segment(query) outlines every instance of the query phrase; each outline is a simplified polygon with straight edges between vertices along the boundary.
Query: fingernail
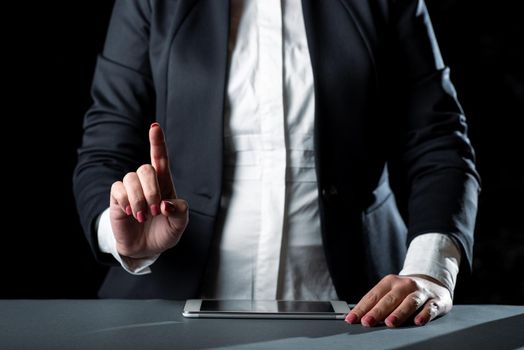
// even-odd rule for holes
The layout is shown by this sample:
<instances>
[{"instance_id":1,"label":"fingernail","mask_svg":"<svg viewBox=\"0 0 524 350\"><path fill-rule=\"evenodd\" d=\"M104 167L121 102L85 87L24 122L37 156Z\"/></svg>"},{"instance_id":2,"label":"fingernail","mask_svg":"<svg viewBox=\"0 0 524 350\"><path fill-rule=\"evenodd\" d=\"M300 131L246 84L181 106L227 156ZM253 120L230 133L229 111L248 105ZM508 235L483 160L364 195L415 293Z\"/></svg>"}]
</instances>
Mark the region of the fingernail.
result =
<instances>
[{"instance_id":1,"label":"fingernail","mask_svg":"<svg viewBox=\"0 0 524 350\"><path fill-rule=\"evenodd\" d=\"M368 315L364 317L363 317L361 322L362 322L363 325L367 327L371 327L375 325L376 321L374 317L369 315Z\"/></svg>"},{"instance_id":2,"label":"fingernail","mask_svg":"<svg viewBox=\"0 0 524 350\"><path fill-rule=\"evenodd\" d=\"M132 210L130 206L128 205L125 209L126 215L131 216L132 214Z\"/></svg>"},{"instance_id":3,"label":"fingernail","mask_svg":"<svg viewBox=\"0 0 524 350\"><path fill-rule=\"evenodd\" d=\"M346 318L345 321L350 324L354 324L357 323L358 319L358 317L354 314L353 313L349 313Z\"/></svg>"},{"instance_id":4,"label":"fingernail","mask_svg":"<svg viewBox=\"0 0 524 350\"><path fill-rule=\"evenodd\" d=\"M398 320L398 318L396 316L392 315L385 320L386 326L390 327L394 327L397 326Z\"/></svg>"},{"instance_id":5,"label":"fingernail","mask_svg":"<svg viewBox=\"0 0 524 350\"><path fill-rule=\"evenodd\" d=\"M164 205L165 205L165 209L170 212L174 212L176 210L175 205L171 202L167 201L163 201Z\"/></svg>"},{"instance_id":6,"label":"fingernail","mask_svg":"<svg viewBox=\"0 0 524 350\"><path fill-rule=\"evenodd\" d=\"M157 216L159 214L160 210L158 205L156 204L152 204L150 207L151 215L153 216Z\"/></svg>"},{"instance_id":7,"label":"fingernail","mask_svg":"<svg viewBox=\"0 0 524 350\"><path fill-rule=\"evenodd\" d=\"M418 316L417 318L416 316L415 323L416 325L421 326L428 322L427 321L426 317L422 316Z\"/></svg>"},{"instance_id":8,"label":"fingernail","mask_svg":"<svg viewBox=\"0 0 524 350\"><path fill-rule=\"evenodd\" d=\"M160 126L158 122L153 122L155 123L152 123L150 127L152 128Z\"/></svg>"},{"instance_id":9,"label":"fingernail","mask_svg":"<svg viewBox=\"0 0 524 350\"><path fill-rule=\"evenodd\" d=\"M146 216L144 212L143 211L139 211L136 213L136 217L139 223L142 223L146 221Z\"/></svg>"}]
</instances>

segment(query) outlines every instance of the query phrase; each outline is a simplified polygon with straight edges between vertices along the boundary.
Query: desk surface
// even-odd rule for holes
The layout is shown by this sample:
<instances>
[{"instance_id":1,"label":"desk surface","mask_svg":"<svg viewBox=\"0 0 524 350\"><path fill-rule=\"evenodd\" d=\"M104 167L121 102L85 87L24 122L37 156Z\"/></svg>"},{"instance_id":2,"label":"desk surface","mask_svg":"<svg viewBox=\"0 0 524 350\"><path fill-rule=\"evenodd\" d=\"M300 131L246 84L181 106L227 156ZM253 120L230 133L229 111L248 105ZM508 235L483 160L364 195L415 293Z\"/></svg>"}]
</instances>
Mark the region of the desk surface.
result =
<instances>
[{"instance_id":1,"label":"desk surface","mask_svg":"<svg viewBox=\"0 0 524 350\"><path fill-rule=\"evenodd\" d=\"M403 348L424 349L513 349L524 346L524 306L474 305L459 305L454 307L451 313L423 327L404 327L390 330L385 327L365 328L360 325L347 325L344 321L326 320L263 320L221 319L186 319L181 314L184 303L179 301L156 300L0 300L0 348L11 349L159 349L198 349L221 348L254 349L365 349Z\"/></svg>"}]
</instances>

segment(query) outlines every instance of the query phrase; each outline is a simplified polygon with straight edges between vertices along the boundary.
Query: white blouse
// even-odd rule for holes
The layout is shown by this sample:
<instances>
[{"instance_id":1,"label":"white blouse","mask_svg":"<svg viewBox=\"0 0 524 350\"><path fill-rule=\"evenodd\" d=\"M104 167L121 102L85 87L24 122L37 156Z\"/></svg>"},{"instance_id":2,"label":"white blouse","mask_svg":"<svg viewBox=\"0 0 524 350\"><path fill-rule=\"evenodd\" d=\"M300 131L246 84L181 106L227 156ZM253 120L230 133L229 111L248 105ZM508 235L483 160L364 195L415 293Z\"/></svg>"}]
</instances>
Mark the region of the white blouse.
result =
<instances>
[{"instance_id":1,"label":"white blouse","mask_svg":"<svg viewBox=\"0 0 524 350\"><path fill-rule=\"evenodd\" d=\"M322 245L313 141L315 104L313 76L300 0L232 0L231 5L231 26L229 42L230 72L227 90L226 112L224 118L224 175L222 203L217 238L214 244L203 296L210 298L239 299L337 299L327 267Z\"/></svg>"}]
</instances>

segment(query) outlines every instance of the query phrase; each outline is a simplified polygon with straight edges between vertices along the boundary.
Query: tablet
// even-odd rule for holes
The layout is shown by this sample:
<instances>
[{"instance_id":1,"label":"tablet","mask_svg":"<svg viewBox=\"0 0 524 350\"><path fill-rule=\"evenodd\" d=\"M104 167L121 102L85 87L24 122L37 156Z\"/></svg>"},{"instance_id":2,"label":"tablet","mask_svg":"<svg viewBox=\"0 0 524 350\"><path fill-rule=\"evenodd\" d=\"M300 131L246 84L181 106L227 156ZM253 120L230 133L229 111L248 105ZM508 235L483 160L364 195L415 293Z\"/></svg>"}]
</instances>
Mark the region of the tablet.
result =
<instances>
[{"instance_id":1,"label":"tablet","mask_svg":"<svg viewBox=\"0 0 524 350\"><path fill-rule=\"evenodd\" d=\"M186 301L183 313L183 316L193 318L281 318L304 319L344 319L347 314L350 311L347 303L343 301L298 301L276 300L226 300L204 299L192 299Z\"/></svg>"}]
</instances>

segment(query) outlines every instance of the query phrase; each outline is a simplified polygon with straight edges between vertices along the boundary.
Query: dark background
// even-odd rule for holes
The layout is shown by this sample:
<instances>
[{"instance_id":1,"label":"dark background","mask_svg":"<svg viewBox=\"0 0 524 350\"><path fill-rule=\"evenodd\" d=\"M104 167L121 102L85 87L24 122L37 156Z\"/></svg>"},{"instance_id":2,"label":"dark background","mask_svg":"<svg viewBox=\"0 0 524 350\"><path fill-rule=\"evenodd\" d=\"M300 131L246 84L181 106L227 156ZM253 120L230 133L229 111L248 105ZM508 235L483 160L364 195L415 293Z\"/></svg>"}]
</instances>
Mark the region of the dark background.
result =
<instances>
[{"instance_id":1,"label":"dark background","mask_svg":"<svg viewBox=\"0 0 524 350\"><path fill-rule=\"evenodd\" d=\"M112 5L110 0L60 0L27 6L14 14L25 14L4 32L7 39L3 41L3 57L9 59L3 74L3 84L8 90L2 95L3 127L3 189L4 213L0 217L5 226L1 229L0 252L2 275L0 285L0 298L93 298L106 270L95 263L79 225L71 190L71 176L76 160L76 149L80 142L82 117L90 103L89 91L96 55L101 50ZM522 166L524 141L521 135L524 116L524 34L520 1L502 0L496 2L484 0L427 0L445 61L452 68L452 76L470 125L469 134L477 153L478 165L483 181L476 235L474 272L459 279L455 301L459 303L493 303L524 304L524 226L523 221L524 173L518 169Z\"/></svg>"}]
</instances>

